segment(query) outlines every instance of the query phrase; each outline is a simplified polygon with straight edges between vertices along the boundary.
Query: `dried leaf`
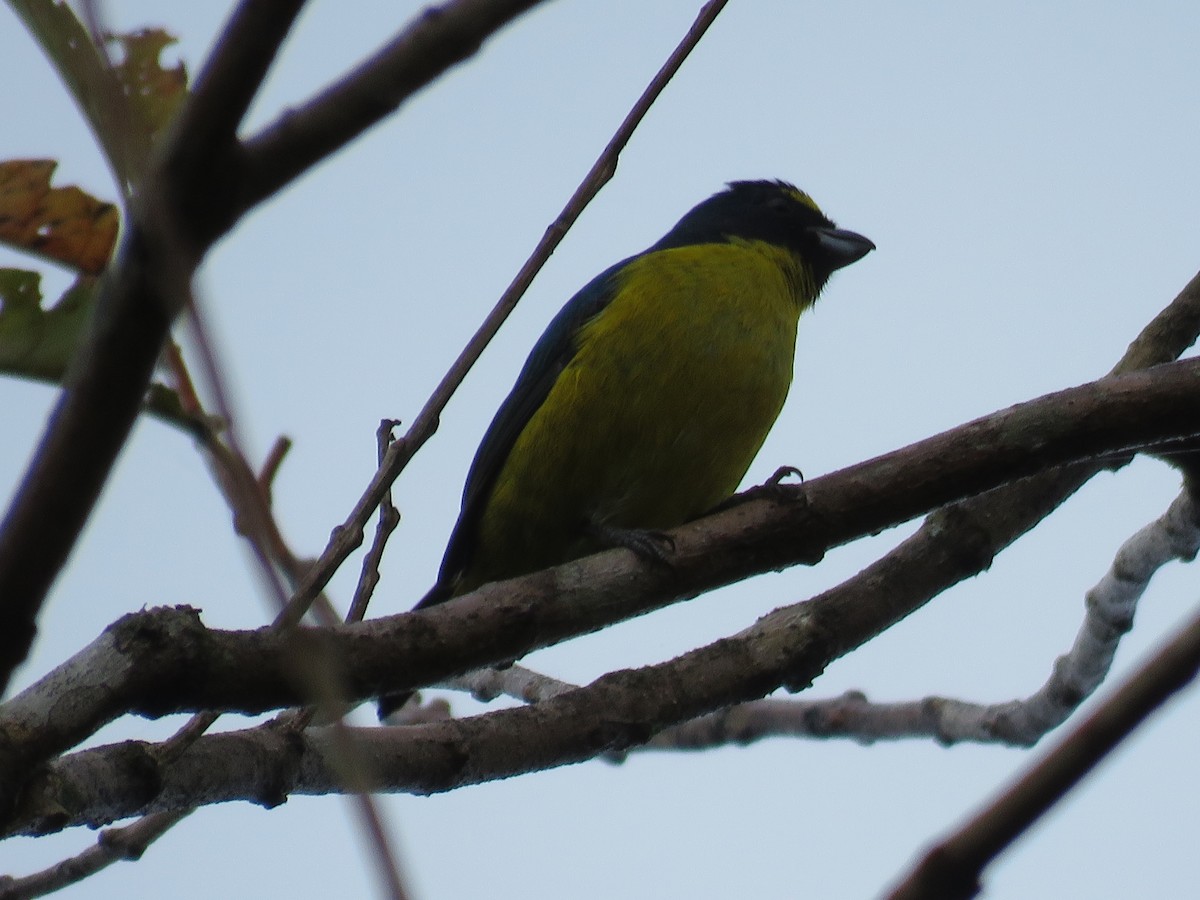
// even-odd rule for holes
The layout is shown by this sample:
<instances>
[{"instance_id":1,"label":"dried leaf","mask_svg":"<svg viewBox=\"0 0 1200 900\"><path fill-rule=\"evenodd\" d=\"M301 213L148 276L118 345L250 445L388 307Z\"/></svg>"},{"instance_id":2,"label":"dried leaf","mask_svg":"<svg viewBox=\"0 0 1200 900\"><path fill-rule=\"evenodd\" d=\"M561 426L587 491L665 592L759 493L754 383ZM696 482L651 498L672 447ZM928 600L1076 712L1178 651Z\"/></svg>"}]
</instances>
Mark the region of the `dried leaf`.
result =
<instances>
[{"instance_id":1,"label":"dried leaf","mask_svg":"<svg viewBox=\"0 0 1200 900\"><path fill-rule=\"evenodd\" d=\"M163 68L160 57L163 50L177 43L176 37L161 29L146 29L130 33L108 35L108 40L120 44L124 59L114 69L124 92L139 119L155 139L168 126L186 95L187 73L182 61L169 68Z\"/></svg>"},{"instance_id":2,"label":"dried leaf","mask_svg":"<svg viewBox=\"0 0 1200 900\"><path fill-rule=\"evenodd\" d=\"M51 188L50 181L57 164L51 160L13 160L0 163L0 240L15 247L49 257L85 275L97 275L103 270L111 254L119 228L119 213L114 205L100 201L76 187Z\"/></svg>"},{"instance_id":3,"label":"dried leaf","mask_svg":"<svg viewBox=\"0 0 1200 900\"><path fill-rule=\"evenodd\" d=\"M69 4L60 0L7 0L15 13L23 20L63 80L97 138L122 188L138 184L149 159L154 140L165 128L186 95L187 68L181 63L166 69L160 64L160 53L176 39L158 28L125 35L107 35L105 40L122 48L123 62L111 67L92 42L92 37Z\"/></svg>"}]
</instances>

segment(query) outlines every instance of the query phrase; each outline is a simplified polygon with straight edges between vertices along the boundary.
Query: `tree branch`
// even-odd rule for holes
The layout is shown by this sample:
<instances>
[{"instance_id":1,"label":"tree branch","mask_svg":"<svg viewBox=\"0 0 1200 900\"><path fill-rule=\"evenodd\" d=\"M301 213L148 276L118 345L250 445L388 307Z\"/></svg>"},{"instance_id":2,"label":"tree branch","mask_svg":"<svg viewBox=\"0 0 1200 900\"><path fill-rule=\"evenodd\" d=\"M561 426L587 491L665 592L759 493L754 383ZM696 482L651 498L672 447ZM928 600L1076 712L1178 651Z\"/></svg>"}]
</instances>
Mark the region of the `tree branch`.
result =
<instances>
[{"instance_id":1,"label":"tree branch","mask_svg":"<svg viewBox=\"0 0 1200 900\"><path fill-rule=\"evenodd\" d=\"M284 739L277 729L265 727L204 737L171 766L163 766L151 747L135 742L83 751L56 762L31 784L15 832L37 834L80 823L95 827L127 815L175 809L177 805L245 800L271 806L293 793L327 793L342 790L338 738L352 740L370 790L431 793L583 760L603 750L624 750L642 743L661 721L677 718L702 697L747 687L761 691L763 671L778 667L780 657L795 653L794 663L826 651L823 640L837 620L837 605L826 596L790 611L797 623L785 640L756 646L748 639L770 637L762 622L741 635L659 665L606 675L587 687L548 696L539 704L470 718L395 728L313 730ZM1200 620L1198 616L1179 636L1036 769L956 837L933 850L919 874L918 887L896 897L966 897L978 871L1167 696L1191 680L1200 664Z\"/></svg>"},{"instance_id":2,"label":"tree branch","mask_svg":"<svg viewBox=\"0 0 1200 900\"><path fill-rule=\"evenodd\" d=\"M561 640L586 633L754 574L819 560L826 549L906 521L921 512L1051 466L1200 430L1200 360L1187 360L1128 375L1108 378L1021 404L904 448L797 486L780 486L722 512L674 530L676 549L670 570L643 564L625 550L611 551L508 582L490 585L438 607L374 620L363 625L302 630L294 640L323 643L344 662L350 699L363 699L390 690L413 688L485 665L507 661ZM81 656L0 708L0 720L64 677L60 673L89 667L102 674L110 697L127 696L123 710L151 716L196 709L256 712L303 702L291 670L292 638L282 633L209 631L189 612L159 611L125 617ZM118 676L101 661L117 646L130 667Z\"/></svg>"},{"instance_id":3,"label":"tree branch","mask_svg":"<svg viewBox=\"0 0 1200 900\"><path fill-rule=\"evenodd\" d=\"M130 825L103 830L95 844L75 855L38 872L22 877L0 876L0 900L20 900L47 895L84 880L116 862L139 859L149 846L194 810L186 809L149 815Z\"/></svg>"},{"instance_id":4,"label":"tree branch","mask_svg":"<svg viewBox=\"0 0 1200 900\"><path fill-rule=\"evenodd\" d=\"M908 448L807 483L796 501L753 500L675 531L676 551L670 572L642 564L626 551L612 551L478 591L427 610L336 628L227 632L204 629L193 611L162 609L124 617L82 653L0 708L6 794L16 790L27 767L74 745L115 716L127 711L150 716L195 709L256 712L306 701L304 663L317 651L341 664L346 700L408 688L509 659L758 572L819 558L825 547L900 522L925 508L995 485L1031 469L1200 428L1200 360L1188 360L1054 394L966 425ZM779 686L804 687L829 663L923 603L943 575L911 576L901 591L879 590L878 572L901 565L920 533L860 576L810 602L778 610L738 636L690 653L668 665L608 676L620 696L628 678L653 683L666 705L645 716L630 709L624 744L639 743L658 730L731 703L761 696ZM572 736L596 752L611 748L599 733ZM596 702L615 702L603 678L594 684ZM581 694L576 690L540 705L543 714ZM663 684L689 683L685 698L660 689ZM563 762L583 751L568 741L561 750ZM973 565L990 555L965 556Z\"/></svg>"},{"instance_id":5,"label":"tree branch","mask_svg":"<svg viewBox=\"0 0 1200 900\"><path fill-rule=\"evenodd\" d=\"M1193 682L1200 667L1200 615L1195 616L1091 714L1064 735L1038 763L950 836L931 848L905 880L887 896L893 900L953 900L977 896L980 889L979 879L983 869L1071 790L1101 761L1176 692Z\"/></svg>"},{"instance_id":6,"label":"tree branch","mask_svg":"<svg viewBox=\"0 0 1200 900\"><path fill-rule=\"evenodd\" d=\"M1109 673L1120 639L1131 629L1137 606L1153 575L1165 564L1174 560L1193 561L1200 546L1200 514L1190 491L1185 490L1157 520L1140 530L1123 544L1102 580L1087 593L1085 617L1071 650L1058 658L1046 683L1030 697L989 705L942 697L930 697L900 703L871 703L863 693L855 691L833 699L804 701L761 700L722 709L661 732L645 745L646 750L701 750L732 743L740 745L783 734L851 738L861 743L929 736L947 745L963 741L1031 746L1063 722L1093 694ZM487 670L468 682L469 688L490 688L506 674Z\"/></svg>"}]
</instances>

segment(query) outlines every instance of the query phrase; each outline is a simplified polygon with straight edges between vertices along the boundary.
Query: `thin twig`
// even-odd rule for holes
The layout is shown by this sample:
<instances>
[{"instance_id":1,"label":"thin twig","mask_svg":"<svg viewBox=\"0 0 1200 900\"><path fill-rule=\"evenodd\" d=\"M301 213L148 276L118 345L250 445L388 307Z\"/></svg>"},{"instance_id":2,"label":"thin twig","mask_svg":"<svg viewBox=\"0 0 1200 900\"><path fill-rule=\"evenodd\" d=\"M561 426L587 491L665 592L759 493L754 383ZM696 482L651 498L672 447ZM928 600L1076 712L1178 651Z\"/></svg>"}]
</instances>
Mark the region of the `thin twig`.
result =
<instances>
[{"instance_id":1,"label":"thin twig","mask_svg":"<svg viewBox=\"0 0 1200 900\"><path fill-rule=\"evenodd\" d=\"M152 843L193 812L192 808L149 814L131 825L103 830L94 844L75 856L63 860L39 872L23 877L0 876L0 900L24 900L47 895L79 882L120 861L135 861L141 857Z\"/></svg>"},{"instance_id":2,"label":"thin twig","mask_svg":"<svg viewBox=\"0 0 1200 900\"><path fill-rule=\"evenodd\" d=\"M286 436L280 435L276 439L260 468L257 480L259 489L269 509L271 507L274 482L285 458L292 448L292 440Z\"/></svg>"},{"instance_id":3,"label":"thin twig","mask_svg":"<svg viewBox=\"0 0 1200 900\"><path fill-rule=\"evenodd\" d=\"M175 391L184 413L195 420L206 421L208 416L195 389L194 383L187 368L179 344L172 339L165 343L162 353L163 364L168 373L171 389Z\"/></svg>"},{"instance_id":4,"label":"thin twig","mask_svg":"<svg viewBox=\"0 0 1200 900\"><path fill-rule=\"evenodd\" d=\"M371 844L378 874L391 900L405 900L408 896L401 877L398 858L383 822L381 811L366 789L353 790L355 806ZM399 523L400 517L388 491L381 502L375 540L365 560L353 601L345 618L346 623L362 621L373 591L379 580L379 566L388 538ZM320 709L325 708L327 716L341 732L345 732L344 705L335 697L317 697L324 702L276 718L277 724L298 733L308 727ZM370 765L369 761L353 751L352 743L346 739L342 768L352 789L357 781L370 781L362 777L365 767ZM377 454L380 461L392 439L393 431L399 424L397 420L384 419L377 430Z\"/></svg>"},{"instance_id":5,"label":"thin twig","mask_svg":"<svg viewBox=\"0 0 1200 900\"><path fill-rule=\"evenodd\" d=\"M177 343L169 341L163 353L184 412L196 422L219 422L231 438L228 442L211 430L202 435L200 443L215 481L233 512L235 532L256 544L255 554L261 565L263 557L269 559L280 569L293 589L308 566L296 557L285 539L271 508L271 485L292 445L289 438L281 436L277 438L256 477L248 459L240 448L228 391L223 382L210 338L198 310L192 305L189 309L204 372L221 411L216 417L205 410ZM322 595L317 598L315 609L317 617L326 625L340 621L330 602Z\"/></svg>"},{"instance_id":6,"label":"thin twig","mask_svg":"<svg viewBox=\"0 0 1200 900\"><path fill-rule=\"evenodd\" d=\"M380 578L379 568L387 541L400 522L400 515L392 500L390 488L381 499L374 542L363 560L359 581L346 620L353 623L364 619L367 606ZM377 461L382 464L388 448L393 440L394 429L401 424L398 420L383 419L377 431L378 454Z\"/></svg>"},{"instance_id":7,"label":"thin twig","mask_svg":"<svg viewBox=\"0 0 1200 900\"><path fill-rule=\"evenodd\" d=\"M270 549L284 544L258 479L254 475L240 439L238 423L213 344L200 309L193 298L187 311L200 359L200 370L215 401L218 414L224 422L224 441L229 450L227 472L231 482L228 498L233 507L239 532L247 538L264 582L278 611L286 608L288 592L270 559L279 555Z\"/></svg>"}]
</instances>

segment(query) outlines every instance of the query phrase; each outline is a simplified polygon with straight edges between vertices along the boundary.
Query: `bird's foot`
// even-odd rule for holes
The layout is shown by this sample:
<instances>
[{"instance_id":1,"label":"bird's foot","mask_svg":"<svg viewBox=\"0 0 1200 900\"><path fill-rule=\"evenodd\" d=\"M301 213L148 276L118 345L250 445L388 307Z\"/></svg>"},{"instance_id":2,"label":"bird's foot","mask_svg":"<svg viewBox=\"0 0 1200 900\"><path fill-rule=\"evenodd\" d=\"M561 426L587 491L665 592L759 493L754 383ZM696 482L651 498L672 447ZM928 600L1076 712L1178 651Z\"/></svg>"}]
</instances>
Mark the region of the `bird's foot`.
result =
<instances>
[{"instance_id":1,"label":"bird's foot","mask_svg":"<svg viewBox=\"0 0 1200 900\"><path fill-rule=\"evenodd\" d=\"M802 484L805 477L799 468L788 465L784 465L779 467L759 488L770 488L778 486L788 477L797 477Z\"/></svg>"},{"instance_id":2,"label":"bird's foot","mask_svg":"<svg viewBox=\"0 0 1200 900\"><path fill-rule=\"evenodd\" d=\"M675 552L675 541L671 536L663 532L644 529L628 529L597 522L590 522L587 526L587 533L605 547L622 547L631 551L642 560L656 564L670 566L669 556Z\"/></svg>"},{"instance_id":3,"label":"bird's foot","mask_svg":"<svg viewBox=\"0 0 1200 900\"><path fill-rule=\"evenodd\" d=\"M779 502L799 500L803 502L805 498L803 491L794 491L782 483L785 479L793 476L799 478L802 486L804 479L803 473L795 466L781 466L762 484L751 487L739 494L734 495L712 509L708 514L724 511L752 500L765 499Z\"/></svg>"},{"instance_id":4,"label":"bird's foot","mask_svg":"<svg viewBox=\"0 0 1200 900\"><path fill-rule=\"evenodd\" d=\"M780 500L791 499L798 496L803 499L804 495L803 491L794 492L785 490L784 479L791 478L797 478L801 481L798 487L804 487L804 473L794 466L780 466L773 475L760 485L756 485L745 492L745 497L766 497L770 499Z\"/></svg>"},{"instance_id":5,"label":"bird's foot","mask_svg":"<svg viewBox=\"0 0 1200 900\"><path fill-rule=\"evenodd\" d=\"M752 487L738 496L743 501L755 499L765 499L776 502L792 502L798 500L805 503L806 498L803 488L804 476L800 469L793 466L786 465L778 468L763 484ZM796 486L786 485L782 482L789 477L799 478L800 484ZM800 491L793 488L799 487Z\"/></svg>"}]
</instances>

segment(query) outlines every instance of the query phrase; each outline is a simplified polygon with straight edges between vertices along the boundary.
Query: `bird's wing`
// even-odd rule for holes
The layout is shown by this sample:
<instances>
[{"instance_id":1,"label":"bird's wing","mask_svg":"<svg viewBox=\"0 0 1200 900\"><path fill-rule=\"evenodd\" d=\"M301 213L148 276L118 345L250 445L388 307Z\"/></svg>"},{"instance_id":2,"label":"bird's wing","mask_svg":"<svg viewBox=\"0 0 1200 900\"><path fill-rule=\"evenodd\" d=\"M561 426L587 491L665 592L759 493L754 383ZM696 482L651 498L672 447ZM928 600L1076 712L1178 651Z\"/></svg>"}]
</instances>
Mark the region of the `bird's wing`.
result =
<instances>
[{"instance_id":1,"label":"bird's wing","mask_svg":"<svg viewBox=\"0 0 1200 900\"><path fill-rule=\"evenodd\" d=\"M572 297L552 320L533 348L510 393L501 405L486 432L472 463L465 485L460 515L449 541L435 586L417 606L427 606L450 598L456 578L467 568L474 548L479 520L494 483L520 433L545 400L557 378L576 353L575 337L580 327L606 307L613 298L617 273L633 260L632 256L602 272Z\"/></svg>"}]
</instances>

